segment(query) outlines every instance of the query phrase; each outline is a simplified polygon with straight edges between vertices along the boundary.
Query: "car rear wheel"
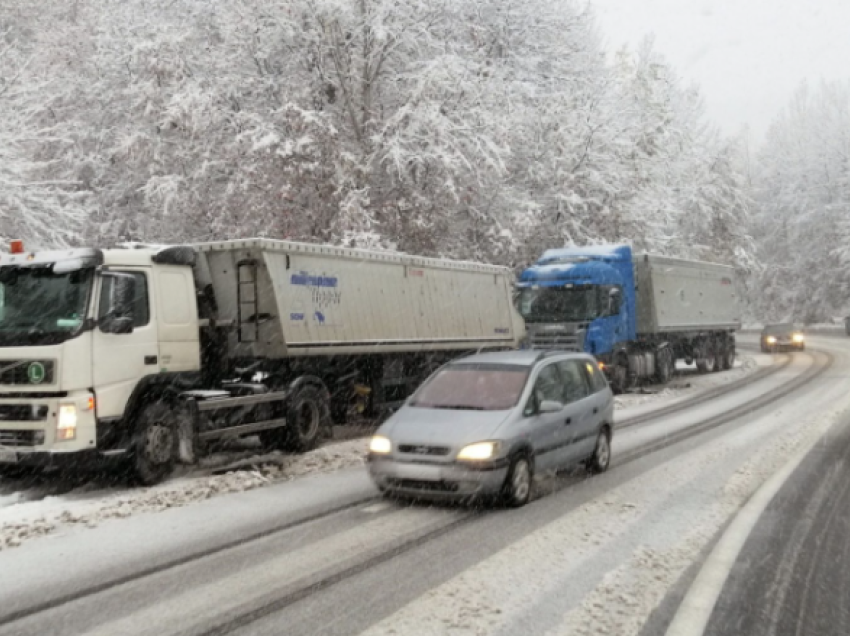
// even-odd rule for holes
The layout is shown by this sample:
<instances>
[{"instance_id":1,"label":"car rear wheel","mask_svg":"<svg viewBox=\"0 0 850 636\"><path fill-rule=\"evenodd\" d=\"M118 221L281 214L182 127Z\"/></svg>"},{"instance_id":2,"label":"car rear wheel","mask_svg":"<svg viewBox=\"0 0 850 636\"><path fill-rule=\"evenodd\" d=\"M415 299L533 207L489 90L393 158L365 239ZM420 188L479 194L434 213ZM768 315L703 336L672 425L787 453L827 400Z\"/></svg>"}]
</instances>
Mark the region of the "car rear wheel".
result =
<instances>
[{"instance_id":1,"label":"car rear wheel","mask_svg":"<svg viewBox=\"0 0 850 636\"><path fill-rule=\"evenodd\" d=\"M611 436L608 428L604 427L599 433L593 455L591 456L586 465L588 471L592 474L599 474L607 471L610 464L611 454Z\"/></svg>"},{"instance_id":2,"label":"car rear wheel","mask_svg":"<svg viewBox=\"0 0 850 636\"><path fill-rule=\"evenodd\" d=\"M512 459L502 491L502 499L505 504L511 507L522 507L530 501L533 479L533 473L531 463L529 459L526 455L522 454L516 456Z\"/></svg>"}]
</instances>

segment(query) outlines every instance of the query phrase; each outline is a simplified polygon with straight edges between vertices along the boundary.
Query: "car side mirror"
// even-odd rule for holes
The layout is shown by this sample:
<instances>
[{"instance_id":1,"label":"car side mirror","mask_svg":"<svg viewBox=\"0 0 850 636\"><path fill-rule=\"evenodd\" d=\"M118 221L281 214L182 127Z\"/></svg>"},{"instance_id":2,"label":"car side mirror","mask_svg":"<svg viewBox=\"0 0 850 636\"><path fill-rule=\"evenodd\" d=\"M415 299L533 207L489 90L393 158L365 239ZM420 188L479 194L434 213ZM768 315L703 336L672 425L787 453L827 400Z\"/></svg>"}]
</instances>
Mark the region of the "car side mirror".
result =
<instances>
[{"instance_id":1,"label":"car side mirror","mask_svg":"<svg viewBox=\"0 0 850 636\"><path fill-rule=\"evenodd\" d=\"M564 409L564 405L560 402L553 400L545 400L541 402L539 409L539 413L543 414L552 413L557 413Z\"/></svg>"}]
</instances>

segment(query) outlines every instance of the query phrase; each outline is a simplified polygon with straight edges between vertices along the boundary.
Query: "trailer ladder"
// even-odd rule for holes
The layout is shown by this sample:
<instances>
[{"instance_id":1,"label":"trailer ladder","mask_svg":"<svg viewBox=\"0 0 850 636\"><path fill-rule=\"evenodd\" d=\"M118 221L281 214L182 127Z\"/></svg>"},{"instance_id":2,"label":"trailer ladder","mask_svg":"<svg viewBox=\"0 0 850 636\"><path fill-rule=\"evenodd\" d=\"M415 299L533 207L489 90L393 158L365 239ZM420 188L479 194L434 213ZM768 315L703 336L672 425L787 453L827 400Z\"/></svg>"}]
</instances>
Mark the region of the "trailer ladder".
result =
<instances>
[{"instance_id":1,"label":"trailer ladder","mask_svg":"<svg viewBox=\"0 0 850 636\"><path fill-rule=\"evenodd\" d=\"M260 322L258 310L258 281L257 262L253 260L245 260L237 263L237 339L239 343L259 341L259 330ZM253 325L253 333L249 330ZM245 329L249 329L247 335Z\"/></svg>"}]
</instances>

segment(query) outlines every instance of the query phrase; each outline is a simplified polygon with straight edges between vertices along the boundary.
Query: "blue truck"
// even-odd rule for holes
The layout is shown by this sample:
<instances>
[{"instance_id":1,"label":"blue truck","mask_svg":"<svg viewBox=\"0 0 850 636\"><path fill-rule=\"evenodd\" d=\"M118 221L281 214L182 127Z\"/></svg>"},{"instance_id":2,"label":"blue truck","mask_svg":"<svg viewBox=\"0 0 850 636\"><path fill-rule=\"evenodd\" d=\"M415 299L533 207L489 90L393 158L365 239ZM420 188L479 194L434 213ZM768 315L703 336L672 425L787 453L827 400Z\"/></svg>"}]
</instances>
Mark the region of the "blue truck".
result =
<instances>
[{"instance_id":1,"label":"blue truck","mask_svg":"<svg viewBox=\"0 0 850 636\"><path fill-rule=\"evenodd\" d=\"M615 391L625 391L639 382L649 380L666 383L675 371L678 359L694 365L703 373L731 369L735 359L735 331L740 329L741 321L735 268L723 265L645 254L634 254L629 245L602 245L548 250L519 276L517 306L526 323L527 344L530 348L581 351L594 355L603 365Z\"/></svg>"}]
</instances>

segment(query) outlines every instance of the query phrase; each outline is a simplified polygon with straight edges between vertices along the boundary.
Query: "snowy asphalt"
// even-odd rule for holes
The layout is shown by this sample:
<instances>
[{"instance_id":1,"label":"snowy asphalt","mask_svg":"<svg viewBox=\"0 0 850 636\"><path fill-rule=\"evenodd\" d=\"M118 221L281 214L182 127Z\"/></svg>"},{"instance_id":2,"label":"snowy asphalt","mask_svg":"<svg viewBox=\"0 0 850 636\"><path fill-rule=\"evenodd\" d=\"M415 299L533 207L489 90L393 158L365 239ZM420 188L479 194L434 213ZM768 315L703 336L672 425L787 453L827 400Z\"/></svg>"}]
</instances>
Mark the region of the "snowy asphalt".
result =
<instances>
[{"instance_id":1,"label":"snowy asphalt","mask_svg":"<svg viewBox=\"0 0 850 636\"><path fill-rule=\"evenodd\" d=\"M671 607L694 565L749 496L797 450L828 432L843 441L850 404L846 383L850 370L850 340L816 338L808 353L776 357L785 367L703 403L619 430L614 438L615 463L609 473L590 479L580 474L544 478L538 485L539 497L522 510L472 511L452 506L397 506L379 500L361 467L216 498L192 506L107 522L96 528L58 533L0 554L0 634L357 634L607 634L639 634L651 619L661 630L667 617L655 608ZM734 622L710 624L711 633L796 633L792 631L757 632L738 627L747 603L733 604L751 582L770 575L744 561L732 574L716 615ZM806 509L790 495L787 509L778 497L772 523L753 535L742 556L760 562L782 548L770 543L771 531L788 525L775 519ZM810 456L811 476L799 495L815 512L829 510L830 497L843 497L847 491L813 483L824 476ZM840 542L841 521L832 523L835 560L847 550ZM843 466L837 451L825 455L839 484ZM824 492L823 505L811 504L811 492ZM791 587L798 576L785 585L796 600L805 596ZM819 558L799 558L800 568Z\"/></svg>"}]
</instances>

